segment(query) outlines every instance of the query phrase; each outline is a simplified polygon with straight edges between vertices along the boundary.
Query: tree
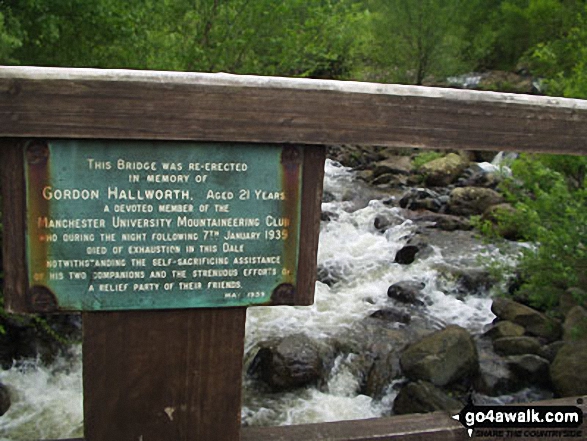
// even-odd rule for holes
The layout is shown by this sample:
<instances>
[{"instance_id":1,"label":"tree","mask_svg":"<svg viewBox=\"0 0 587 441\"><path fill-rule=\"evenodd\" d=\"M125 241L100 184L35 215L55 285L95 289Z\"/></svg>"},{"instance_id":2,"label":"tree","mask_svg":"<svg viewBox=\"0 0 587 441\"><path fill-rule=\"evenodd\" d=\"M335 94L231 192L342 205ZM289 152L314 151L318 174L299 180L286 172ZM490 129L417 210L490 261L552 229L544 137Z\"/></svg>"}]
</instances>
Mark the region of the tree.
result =
<instances>
[{"instance_id":1,"label":"tree","mask_svg":"<svg viewBox=\"0 0 587 441\"><path fill-rule=\"evenodd\" d=\"M15 49L19 47L21 43L20 39L16 36L10 33L5 24L5 17L0 10L0 64L7 64L14 60L11 56Z\"/></svg>"},{"instance_id":2,"label":"tree","mask_svg":"<svg viewBox=\"0 0 587 441\"><path fill-rule=\"evenodd\" d=\"M532 242L533 246L521 248L522 255L516 267L524 282L519 289L534 306L548 311L557 306L561 295L569 288L584 287L586 282L587 260L587 189L585 175L587 164L587 157L578 157L563 155L536 155L524 154L512 164L513 178L502 182L501 188L507 198L514 206L515 210L507 210L497 213L498 225L496 229L489 221L481 225L483 231L489 233L507 230L514 226L524 241ZM581 303L587 298L576 298ZM574 291L578 296L580 291Z\"/></svg>"},{"instance_id":3,"label":"tree","mask_svg":"<svg viewBox=\"0 0 587 441\"><path fill-rule=\"evenodd\" d=\"M0 0L0 10L11 17L15 29L22 35L20 48L13 48L12 52L18 63L30 65L148 69L303 76L343 77L348 69L349 55L354 40L353 35L354 18L359 7L355 0L286 0L278 2L269 0L129 0L122 2L115 0Z\"/></svg>"},{"instance_id":4,"label":"tree","mask_svg":"<svg viewBox=\"0 0 587 441\"><path fill-rule=\"evenodd\" d=\"M574 15L574 21L558 37L542 42L534 47L529 57L529 62L534 72L545 79L548 94L553 95L587 99L587 5Z\"/></svg>"},{"instance_id":5,"label":"tree","mask_svg":"<svg viewBox=\"0 0 587 441\"><path fill-rule=\"evenodd\" d=\"M374 60L379 66L387 69L391 80L421 85L428 75L442 76L458 72L464 68L461 54L466 44L464 37L466 31L464 26L469 10L464 0L375 0L371 3L372 17L372 30L374 38Z\"/></svg>"}]
</instances>

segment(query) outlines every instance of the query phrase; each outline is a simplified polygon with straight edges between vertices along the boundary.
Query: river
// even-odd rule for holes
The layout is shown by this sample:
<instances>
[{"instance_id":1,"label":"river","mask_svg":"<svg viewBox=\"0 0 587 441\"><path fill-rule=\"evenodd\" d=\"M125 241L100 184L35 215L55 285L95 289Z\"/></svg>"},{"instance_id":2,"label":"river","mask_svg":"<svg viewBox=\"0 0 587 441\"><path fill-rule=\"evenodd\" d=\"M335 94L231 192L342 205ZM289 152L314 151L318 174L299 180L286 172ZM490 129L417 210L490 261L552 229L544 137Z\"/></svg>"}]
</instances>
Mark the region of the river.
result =
<instances>
[{"instance_id":1,"label":"river","mask_svg":"<svg viewBox=\"0 0 587 441\"><path fill-rule=\"evenodd\" d=\"M401 210L383 198L367 201L358 189L360 184L351 170L331 160L326 160L324 190L330 195L328 202L323 202L323 212L328 212L331 220L322 222L318 254L319 266L323 273L331 274L338 281L330 286L321 282L316 283L315 305L307 307L257 307L248 309L245 352L252 351L258 341L295 333L306 333L316 339L328 339L350 329L370 314L389 305L391 301L386 295L389 285L400 280L416 280L424 283L425 316L436 329L449 324L457 324L476 334L492 321L490 290L482 290L464 295L457 295L454 282L440 276L439 265L457 265L480 266L478 255L484 255L488 258L503 259L495 246L483 244L468 231L465 244L448 238L446 250L433 244L430 255L409 265L394 264L395 254L413 235L417 227L413 222L402 218ZM81 437L83 432L81 347L74 347L72 357L59 359L52 366L44 366L33 360L20 364L0 373L0 381L10 386L13 404L9 411L0 419L0 440L51 439ZM252 425L294 424L377 417L390 414L396 391L392 384L385 395L377 400L359 393L360 381L352 367L352 359L358 354L346 353L337 358L325 385L279 394L261 393L248 378L244 382L243 424ZM374 220L378 215L396 220L394 224L383 232L374 227Z\"/></svg>"}]
</instances>

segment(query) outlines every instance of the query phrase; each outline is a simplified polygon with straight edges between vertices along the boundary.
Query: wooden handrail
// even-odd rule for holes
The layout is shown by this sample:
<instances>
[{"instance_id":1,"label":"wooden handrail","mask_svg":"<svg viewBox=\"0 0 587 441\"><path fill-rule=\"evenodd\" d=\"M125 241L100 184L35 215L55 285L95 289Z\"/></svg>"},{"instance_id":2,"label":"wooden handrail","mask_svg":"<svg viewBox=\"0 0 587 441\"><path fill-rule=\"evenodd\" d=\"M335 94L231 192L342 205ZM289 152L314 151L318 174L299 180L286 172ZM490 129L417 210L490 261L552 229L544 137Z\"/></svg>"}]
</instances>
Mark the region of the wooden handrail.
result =
<instances>
[{"instance_id":1,"label":"wooden handrail","mask_svg":"<svg viewBox=\"0 0 587 441\"><path fill-rule=\"evenodd\" d=\"M123 139L148 139L325 144L343 143L408 147L528 151L576 154L587 154L587 101L571 99L489 92L353 82L197 73L21 67L0 67L0 137L39 137Z\"/></svg>"},{"instance_id":2,"label":"wooden handrail","mask_svg":"<svg viewBox=\"0 0 587 441\"><path fill-rule=\"evenodd\" d=\"M447 440L464 441L469 439L465 429L460 423L452 419L449 413L440 411L426 414L414 414L372 419L357 420L299 425L267 427L243 427L241 433L241 441L388 441L443 441ZM572 397L528 403L514 404L521 406L527 405L538 406L577 406L582 409L584 421L587 416L587 396L583 397ZM539 438L525 437L516 437L517 440L539 440ZM54 441L84 441L82 438L71 440L51 440ZM585 421L579 430L585 430ZM483 440L500 439L484 437Z\"/></svg>"}]
</instances>

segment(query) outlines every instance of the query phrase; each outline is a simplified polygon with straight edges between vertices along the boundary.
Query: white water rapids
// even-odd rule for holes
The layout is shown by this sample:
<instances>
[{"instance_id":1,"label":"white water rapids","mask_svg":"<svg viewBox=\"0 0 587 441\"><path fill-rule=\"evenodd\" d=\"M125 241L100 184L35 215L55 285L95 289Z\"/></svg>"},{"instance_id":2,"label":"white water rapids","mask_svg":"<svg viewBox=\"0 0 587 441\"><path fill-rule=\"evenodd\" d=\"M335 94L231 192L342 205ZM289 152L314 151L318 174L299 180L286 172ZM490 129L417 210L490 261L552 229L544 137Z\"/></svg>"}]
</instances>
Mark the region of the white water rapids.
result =
<instances>
[{"instance_id":1,"label":"white water rapids","mask_svg":"<svg viewBox=\"0 0 587 441\"><path fill-rule=\"evenodd\" d=\"M441 250L435 249L431 256L408 265L393 264L396 252L403 247L417 227L409 219L382 232L373 227L376 215L401 216L401 211L378 200L370 201L366 207L353 211L351 194L358 184L350 170L328 159L326 166L325 190L334 196L334 201L323 203L323 210L333 214L331 222L322 222L318 255L319 265L337 274L340 281L331 287L321 282L316 282L315 305L307 307L267 307L249 308L247 321L246 352L253 348L257 341L303 332L320 340L337 334L392 302L386 295L389 285L402 280L414 280L426 282L424 293L428 316L439 324L458 324L478 334L494 317L490 310L491 301L487 292L461 298L448 294L447 281L440 278L435 265L447 261ZM60 439L83 436L81 349L76 348L77 356L72 360L60 360L51 366L45 367L32 361L0 372L0 382L10 386L12 406L0 420L0 440ZM353 353L337 357L326 386L281 394L263 394L256 396L246 388L250 386L245 380L245 404L242 413L244 424L278 425L376 417L389 414L396 391L389 387L389 394L378 400L358 393L360 381L350 368ZM473 262L479 253L498 255L495 249L472 246L462 250L461 257Z\"/></svg>"}]
</instances>

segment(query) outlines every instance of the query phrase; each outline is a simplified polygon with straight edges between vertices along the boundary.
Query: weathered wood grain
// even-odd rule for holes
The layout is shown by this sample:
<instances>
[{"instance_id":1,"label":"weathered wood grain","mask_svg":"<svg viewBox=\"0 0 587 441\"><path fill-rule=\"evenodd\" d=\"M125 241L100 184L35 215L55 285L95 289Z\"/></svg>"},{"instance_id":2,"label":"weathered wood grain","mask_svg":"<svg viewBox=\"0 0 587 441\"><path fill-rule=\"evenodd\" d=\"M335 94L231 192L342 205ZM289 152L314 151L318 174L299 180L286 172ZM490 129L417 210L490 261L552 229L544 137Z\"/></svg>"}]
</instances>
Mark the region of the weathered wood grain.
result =
<instances>
[{"instance_id":1,"label":"weathered wood grain","mask_svg":"<svg viewBox=\"0 0 587 441\"><path fill-rule=\"evenodd\" d=\"M16 139L0 139L0 159L2 206L2 266L4 273L4 300L6 310L12 312L26 312L28 308L26 297L26 291L28 287L28 279L26 261L25 235L26 223L25 219L26 211L24 165L22 159L22 148L24 141Z\"/></svg>"},{"instance_id":2,"label":"weathered wood grain","mask_svg":"<svg viewBox=\"0 0 587 441\"><path fill-rule=\"evenodd\" d=\"M288 426L268 427L243 427L241 437L241 441L317 441L321 440L336 441L397 441L401 440L416 441L434 441L455 440L464 441L470 439L462 425L450 418L450 415L444 412L436 412L425 414L413 414L383 418ZM560 399L529 403L519 403L520 407L526 404L550 406L577 406L583 410L584 421L580 429L585 433L585 418L587 414L587 397L569 397ZM514 439L529 441L544 439L544 438L518 437ZM481 439L488 441L496 438L485 437ZM576 404L579 398L583 400L583 404ZM68 441L85 441L80 439Z\"/></svg>"},{"instance_id":3,"label":"weathered wood grain","mask_svg":"<svg viewBox=\"0 0 587 441\"><path fill-rule=\"evenodd\" d=\"M242 360L244 347L245 308L158 311L96 312L83 314L83 370L85 439L89 441L114 441L118 440L171 441L203 440L210 441L238 441L240 429Z\"/></svg>"},{"instance_id":4,"label":"weathered wood grain","mask_svg":"<svg viewBox=\"0 0 587 441\"><path fill-rule=\"evenodd\" d=\"M316 277L317 255L320 227L321 207L324 171L324 164L326 156L326 148L322 146L318 148L305 148L304 155L302 186L300 241L299 248L297 290L295 301L296 305L310 305L314 303L314 296Z\"/></svg>"},{"instance_id":5,"label":"weathered wood grain","mask_svg":"<svg viewBox=\"0 0 587 441\"><path fill-rule=\"evenodd\" d=\"M4 67L0 69L0 136L194 140L324 144L347 143L430 148L531 151L579 154L587 154L587 102L582 100L421 87L348 82L190 73L48 68Z\"/></svg>"}]
</instances>

